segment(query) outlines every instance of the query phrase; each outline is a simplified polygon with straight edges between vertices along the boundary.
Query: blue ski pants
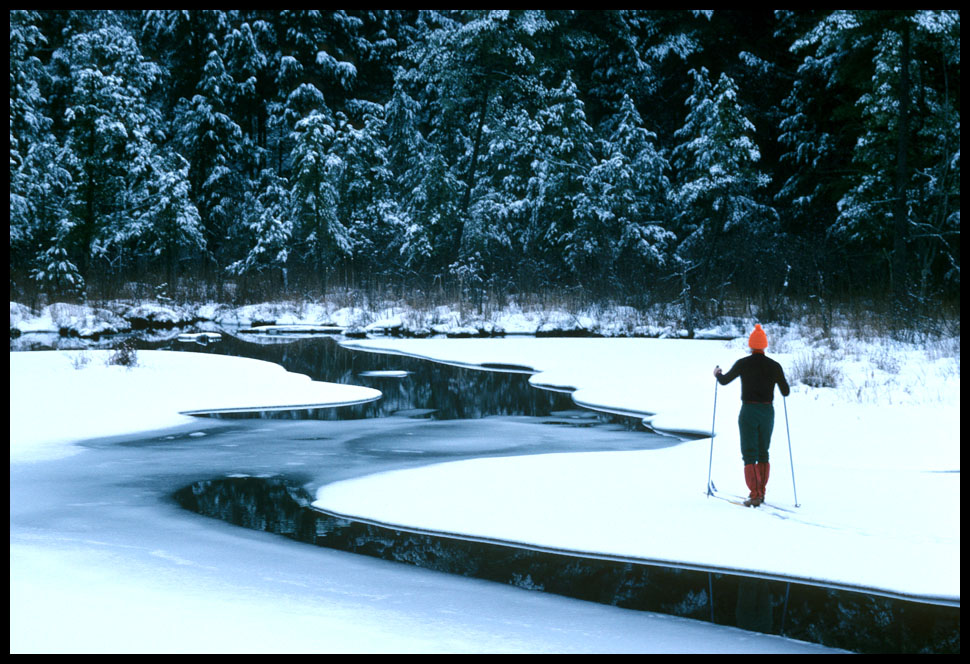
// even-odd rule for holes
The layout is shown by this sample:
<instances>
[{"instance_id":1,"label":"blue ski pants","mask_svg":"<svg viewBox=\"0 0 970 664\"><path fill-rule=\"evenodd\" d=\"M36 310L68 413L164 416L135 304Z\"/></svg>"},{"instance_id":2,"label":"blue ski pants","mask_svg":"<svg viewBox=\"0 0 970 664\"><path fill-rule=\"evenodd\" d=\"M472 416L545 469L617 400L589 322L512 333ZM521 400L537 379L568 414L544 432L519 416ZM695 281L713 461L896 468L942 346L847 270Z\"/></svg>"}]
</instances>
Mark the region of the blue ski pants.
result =
<instances>
[{"instance_id":1,"label":"blue ski pants","mask_svg":"<svg viewBox=\"0 0 970 664\"><path fill-rule=\"evenodd\" d=\"M741 409L738 420L740 435L742 457L745 465L757 463L765 463L769 461L769 449L774 420L774 412L772 404L765 404L743 403Z\"/></svg>"}]
</instances>

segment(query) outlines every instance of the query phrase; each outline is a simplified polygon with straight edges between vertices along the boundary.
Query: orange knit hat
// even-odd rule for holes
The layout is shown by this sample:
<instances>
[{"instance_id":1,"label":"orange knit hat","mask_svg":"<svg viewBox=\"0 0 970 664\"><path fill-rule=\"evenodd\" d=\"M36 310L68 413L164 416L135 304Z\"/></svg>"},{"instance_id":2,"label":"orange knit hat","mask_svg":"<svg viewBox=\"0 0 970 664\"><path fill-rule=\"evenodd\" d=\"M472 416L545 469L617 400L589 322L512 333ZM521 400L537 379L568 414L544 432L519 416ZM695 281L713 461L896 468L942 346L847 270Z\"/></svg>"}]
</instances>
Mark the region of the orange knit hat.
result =
<instances>
[{"instance_id":1,"label":"orange knit hat","mask_svg":"<svg viewBox=\"0 0 970 664\"><path fill-rule=\"evenodd\" d=\"M764 350L768 345L766 333L762 328L760 324L756 324L754 331L751 334L749 338L749 347L755 350Z\"/></svg>"}]
</instances>

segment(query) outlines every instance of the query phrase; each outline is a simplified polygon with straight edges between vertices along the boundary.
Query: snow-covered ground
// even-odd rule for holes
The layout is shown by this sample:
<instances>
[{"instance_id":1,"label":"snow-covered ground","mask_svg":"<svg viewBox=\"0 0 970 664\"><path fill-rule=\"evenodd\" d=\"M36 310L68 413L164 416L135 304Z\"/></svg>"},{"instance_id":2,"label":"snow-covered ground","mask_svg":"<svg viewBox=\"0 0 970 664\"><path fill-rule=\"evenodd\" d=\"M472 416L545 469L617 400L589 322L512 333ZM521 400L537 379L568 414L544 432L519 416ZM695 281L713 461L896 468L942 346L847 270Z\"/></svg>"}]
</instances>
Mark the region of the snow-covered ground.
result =
<instances>
[{"instance_id":1,"label":"snow-covered ground","mask_svg":"<svg viewBox=\"0 0 970 664\"><path fill-rule=\"evenodd\" d=\"M136 368L108 364L112 351L92 351L10 353L11 462L52 458L77 452L74 441L189 424L195 419L185 413L242 410L275 410L334 406L365 402L380 398L380 392L370 388L313 381L307 376L290 373L273 363L217 355L138 351Z\"/></svg>"},{"instance_id":2,"label":"snow-covered ground","mask_svg":"<svg viewBox=\"0 0 970 664\"><path fill-rule=\"evenodd\" d=\"M104 367L103 352L52 351L11 354L11 445L10 652L619 652L827 652L820 646L662 615L619 609L308 546L273 535L246 530L181 510L145 488L157 476L197 476L190 447L159 447L162 463L137 461L150 450L110 443L79 447L75 440L182 425L163 438L206 437L218 420L194 420L190 427L180 412L193 398L203 407L241 376L259 376L262 391L254 395L233 391L239 407L265 404L266 393L295 381L279 368L274 371L249 360L196 354L140 351L135 368ZM331 402L357 400L360 391L352 386L325 387ZM314 384L295 379L314 404L322 399ZM229 439L220 446L230 463L238 444Z\"/></svg>"},{"instance_id":3,"label":"snow-covered ground","mask_svg":"<svg viewBox=\"0 0 970 664\"><path fill-rule=\"evenodd\" d=\"M59 537L56 531L16 526L37 498L20 478L43 483L46 469L73 462L74 440L197 423L181 413L198 407L267 406L283 386L297 390L275 404L356 401L363 395L348 386L324 387L264 363L197 354L139 352L137 368L107 367L98 351L11 353L11 650L322 651L799 651L801 644L744 632L594 605L323 552L185 515L151 512L151 536L165 543L149 550L105 544L97 522L83 524L86 537ZM959 601L959 401L959 347L835 339L819 341L798 330L769 329L769 352L791 373L823 355L840 375L834 387L812 387L796 382L786 403L777 398L769 501L791 508L796 487L800 506L787 520L763 510L744 509L706 496L710 438L651 451L549 455L455 462L326 485L317 496L324 509L412 527L640 558L725 566ZM574 400L590 407L644 413L659 430L710 432L715 393L712 369L716 363L726 369L746 352L743 339L731 342L651 339L371 339L347 344L464 364L515 364L534 368L536 385L576 388ZM712 477L720 493L744 494L736 422L740 385L718 387ZM239 392L239 374L260 375L258 393ZM783 405L787 405L795 472L793 488ZM321 555L339 572L320 580ZM18 311L18 327L43 327ZM176 546L183 536L197 543L188 554ZM292 325L327 322L317 317L282 321Z\"/></svg>"},{"instance_id":4,"label":"snow-covered ground","mask_svg":"<svg viewBox=\"0 0 970 664\"><path fill-rule=\"evenodd\" d=\"M500 539L555 548L722 567L872 589L890 594L960 601L959 362L927 351L900 347L893 351L892 372L875 370L865 347L856 358L830 350L843 374L841 388L812 388L797 383L786 402L777 395L768 501L792 509L796 496L800 506L792 514L745 509L705 496L712 447L709 438L646 452L572 454L456 462L362 478L321 487L316 505L329 511L407 527ZM745 496L736 420L740 402L740 381L718 388L715 422L713 366L728 367L745 352L743 340L732 342L647 339L508 339L370 340L346 343L347 347L404 353L460 364L500 363L533 367L533 384L575 388L574 401L590 407L642 413L660 430L708 432L714 424L712 480L721 493ZM790 368L797 353L811 351L786 338L787 351L772 356ZM786 409L792 452L789 458Z\"/></svg>"},{"instance_id":5,"label":"snow-covered ground","mask_svg":"<svg viewBox=\"0 0 970 664\"><path fill-rule=\"evenodd\" d=\"M683 337L687 332L674 324L658 323L656 316L649 316L628 306L591 306L579 312L519 306L513 302L502 308L480 313L473 308L442 305L419 311L397 303L374 303L369 306L343 306L329 302L272 302L235 306L211 303L180 305L147 301L110 301L100 307L55 303L35 311L20 303L10 302L10 326L13 333L62 333L88 338L148 327L161 328L196 323L246 329L274 326L280 331L294 332L298 327L308 331L340 330L360 334L390 331L412 337L429 336L434 334L471 336L500 334L521 335L586 332L607 336ZM713 330L700 330L697 334L722 336L742 333L736 325L730 323Z\"/></svg>"}]
</instances>

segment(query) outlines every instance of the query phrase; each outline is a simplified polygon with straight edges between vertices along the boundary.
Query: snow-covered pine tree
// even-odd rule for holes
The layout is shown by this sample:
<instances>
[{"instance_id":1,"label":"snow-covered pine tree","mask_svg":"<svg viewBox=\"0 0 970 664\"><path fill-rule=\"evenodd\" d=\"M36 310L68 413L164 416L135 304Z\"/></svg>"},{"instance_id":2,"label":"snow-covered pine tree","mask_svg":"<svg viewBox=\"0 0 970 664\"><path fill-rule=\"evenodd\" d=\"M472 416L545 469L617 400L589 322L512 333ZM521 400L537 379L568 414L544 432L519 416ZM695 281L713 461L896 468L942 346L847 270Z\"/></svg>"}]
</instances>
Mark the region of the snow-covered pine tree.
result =
<instances>
[{"instance_id":1,"label":"snow-covered pine tree","mask_svg":"<svg viewBox=\"0 0 970 664\"><path fill-rule=\"evenodd\" d=\"M198 93L200 82L204 76L204 71L213 48L213 42L221 44L230 28L230 17L224 10L185 9L181 10L147 10L142 13L141 43L148 54L166 70L167 84L162 91L162 107L167 120L171 121L174 108L183 99L190 99Z\"/></svg>"},{"instance_id":2,"label":"snow-covered pine tree","mask_svg":"<svg viewBox=\"0 0 970 664\"><path fill-rule=\"evenodd\" d=\"M269 75L269 59L263 50L271 39L271 26L264 21L255 20L255 27L245 20L227 33L225 44L225 63L228 74L232 77L235 87L232 93L232 116L242 131L241 149L239 155L241 173L249 180L258 180L262 169L267 165L266 105L272 94L272 82ZM252 187L246 186L248 192Z\"/></svg>"},{"instance_id":3,"label":"snow-covered pine tree","mask_svg":"<svg viewBox=\"0 0 970 664\"><path fill-rule=\"evenodd\" d=\"M852 172L846 181L851 185L838 202L838 215L828 231L842 242L882 257L891 257L888 268L897 302L916 294L911 285L918 279L922 295L926 293L931 265L940 258L944 266L937 268L959 281L959 260L958 255L959 217L953 202L959 199L958 187L959 139L959 110L947 93L946 62L958 69L960 60L954 54L959 41L959 17L953 12L931 10L878 13L861 11L840 13L841 19L820 23L819 48L825 53L831 49L830 40L846 41L848 35L857 35L856 48L871 44L871 74L854 103L860 119L859 132L852 151ZM915 58L920 53L933 53L935 57ZM910 254L915 249L916 262Z\"/></svg>"},{"instance_id":4,"label":"snow-covered pine tree","mask_svg":"<svg viewBox=\"0 0 970 664\"><path fill-rule=\"evenodd\" d=\"M37 25L39 18L36 12L13 9L10 13L10 37L9 41L10 67L10 143L9 147L10 155L11 179L23 167L32 144L39 141L50 128L52 121L46 114L47 101L44 97L40 86L48 77L38 56L39 51L46 43L46 39Z\"/></svg>"},{"instance_id":5,"label":"snow-covered pine tree","mask_svg":"<svg viewBox=\"0 0 970 664\"><path fill-rule=\"evenodd\" d=\"M913 17L914 54L932 53L932 56L914 58L914 99L914 144L917 148L912 168L917 196L911 212L912 232L911 237L918 296L922 299L934 294L934 289L944 289L951 295L960 291L960 116L959 105L960 35L958 11L925 10L916 12Z\"/></svg>"},{"instance_id":6,"label":"snow-covered pine tree","mask_svg":"<svg viewBox=\"0 0 970 664\"><path fill-rule=\"evenodd\" d=\"M334 111L345 110L345 103L356 80L356 73L354 48L357 43L356 34L360 27L360 19L351 16L344 10L331 11L311 10L284 10L274 14L273 25L276 36L276 52L270 56L270 70L275 80L276 94L268 109L270 130L275 134L277 167L280 175L289 177L291 165L287 161L293 149L293 139L296 123L315 113L323 115L333 124Z\"/></svg>"},{"instance_id":7,"label":"snow-covered pine tree","mask_svg":"<svg viewBox=\"0 0 970 664\"><path fill-rule=\"evenodd\" d=\"M419 13L419 38L401 53L401 64L396 70L393 94L386 111L388 159L402 207L403 240L400 251L406 266L430 279L438 279L457 257L461 227L461 208L463 189L461 161L468 147L467 115L463 123L458 122L456 114L465 100L465 94L458 85L463 75L451 66L454 34L460 25L455 19L435 10L426 10Z\"/></svg>"},{"instance_id":8,"label":"snow-covered pine tree","mask_svg":"<svg viewBox=\"0 0 970 664\"><path fill-rule=\"evenodd\" d=\"M403 73L399 73L392 95L385 107L384 114L385 118L383 142L386 146L390 193L400 202L399 222L401 226L398 253L405 265L412 269L420 269L427 266L433 253L429 230L433 220L421 224L421 203L428 198L420 193L427 182L424 171L426 143L418 126L419 105L402 85Z\"/></svg>"},{"instance_id":9,"label":"snow-covered pine tree","mask_svg":"<svg viewBox=\"0 0 970 664\"><path fill-rule=\"evenodd\" d=\"M400 248L402 228L398 202L391 192L391 177L387 162L388 156L383 142L384 122L380 115L384 110L379 107L372 107L373 113L365 113L361 121L364 125L359 128L342 113L337 114L337 123L329 159L331 163L338 164L334 169L334 183L338 197L338 216L342 226L348 229L351 244L354 248L354 260L364 276L374 271L393 268Z\"/></svg>"},{"instance_id":10,"label":"snow-covered pine tree","mask_svg":"<svg viewBox=\"0 0 970 664\"><path fill-rule=\"evenodd\" d=\"M542 66L539 52L548 47L545 37L552 36L555 25L542 10L461 10L454 12L422 12L420 19L426 27L421 38L407 50L402 71L408 92L418 103L422 111L419 127L429 146L423 151L426 173L438 175L438 183L428 183L424 202L436 205L431 243L440 258L439 267L456 265L466 275L472 263L462 266L462 256L478 255L475 266L487 265L489 257L484 254L489 222L478 213L487 202L478 203L479 196L494 196L494 184L490 180L490 165L484 161L490 153L489 140L502 120L505 108L534 104L537 76ZM457 207L452 204L451 193L456 185L461 189Z\"/></svg>"},{"instance_id":11,"label":"snow-covered pine tree","mask_svg":"<svg viewBox=\"0 0 970 664\"><path fill-rule=\"evenodd\" d=\"M10 263L12 280L30 265L42 236L51 237L54 223L65 215L65 196L70 183L70 174L55 157L59 150L51 133L52 120L47 114L47 101L42 90L47 74L38 55L40 49L46 45L46 39L38 26L39 16L35 11L13 10L10 14L10 114L9 118L10 190Z\"/></svg>"},{"instance_id":12,"label":"snow-covered pine tree","mask_svg":"<svg viewBox=\"0 0 970 664\"><path fill-rule=\"evenodd\" d=\"M190 164L189 176L192 186L192 193L202 221L207 249L218 264L228 258L223 254L229 231L236 221L241 192L237 168L237 160L242 150L242 130L229 114L236 86L231 76L226 72L218 43L211 35L207 42L209 53L197 91L190 99L181 99L175 111L175 140L179 151Z\"/></svg>"},{"instance_id":13,"label":"snow-covered pine tree","mask_svg":"<svg viewBox=\"0 0 970 664\"><path fill-rule=\"evenodd\" d=\"M845 91L854 87L854 76L845 65L852 60L854 37L842 32L833 48L796 60L796 73L781 104L779 143L783 151L773 173L779 188L774 200L781 213L781 225L799 246L794 262L794 279L819 299L829 296L828 288L835 280L826 280L825 275L844 262L839 242L827 232L837 214L837 204L846 189L847 157L853 149L854 132L848 129L857 125L857 111L844 103ZM779 33L784 35L795 57L812 49L804 38L818 24L820 12L779 11ZM854 260L848 271L840 270L847 277L861 265Z\"/></svg>"},{"instance_id":14,"label":"snow-covered pine tree","mask_svg":"<svg viewBox=\"0 0 970 664\"><path fill-rule=\"evenodd\" d=\"M551 265L562 265L582 282L610 267L601 263L608 250L599 220L595 215L582 214L589 209L586 176L594 166L594 133L586 118L584 106L571 75L567 73L560 86L550 91L543 107L536 116L540 133L533 177L529 186L534 227L540 228L543 248Z\"/></svg>"},{"instance_id":15,"label":"snow-covered pine tree","mask_svg":"<svg viewBox=\"0 0 970 664\"><path fill-rule=\"evenodd\" d=\"M70 262L72 279L68 280L58 277L51 280L48 275L64 273L68 248L73 246L71 231L75 225L69 212L75 195L72 174L76 169L74 155L70 150L58 144L51 134L44 139L32 144L22 166L12 173L10 187L11 232L10 243L12 279L20 276L24 270L32 269L35 276L43 275L41 279L52 294L56 294L58 284L66 285L71 294L78 294L77 285L84 283L74 262Z\"/></svg>"},{"instance_id":16,"label":"snow-covered pine tree","mask_svg":"<svg viewBox=\"0 0 970 664\"><path fill-rule=\"evenodd\" d=\"M589 60L587 94L601 106L598 118L615 109L617 103L625 97L630 97L635 102L644 99L655 86L655 73L647 58L646 38L655 22L660 20L661 16L635 10L604 10L592 12L584 12L571 21L571 31L563 38L573 40L576 52L584 55Z\"/></svg>"},{"instance_id":17,"label":"snow-covered pine tree","mask_svg":"<svg viewBox=\"0 0 970 664\"><path fill-rule=\"evenodd\" d=\"M625 94L618 112L605 121L601 131L606 136L601 142L601 157L586 179L587 195L580 213L585 218L599 220L604 251L599 261L609 272L615 284L644 284L644 278L657 268L665 265L676 239L671 230L667 197L670 186L667 161L656 145L656 135L643 127L643 122L631 98Z\"/></svg>"},{"instance_id":18,"label":"snow-covered pine tree","mask_svg":"<svg viewBox=\"0 0 970 664\"><path fill-rule=\"evenodd\" d=\"M244 257L227 266L229 274L243 275L261 272L267 270L279 270L281 278L288 262L293 232L290 199L290 187L288 182L277 175L273 169L264 169L256 187L258 194L248 193L244 209L247 215L241 229L244 245L249 248Z\"/></svg>"},{"instance_id":19,"label":"snow-covered pine tree","mask_svg":"<svg viewBox=\"0 0 970 664\"><path fill-rule=\"evenodd\" d=\"M901 38L897 32L887 31L881 34L875 47L871 88L863 93L856 102L862 121L862 132L858 137L852 157L853 167L861 175L852 178L853 186L843 196L838 204L839 214L830 231L852 244L861 244L888 250L892 246L893 232L893 208L895 180L896 143L899 99L897 85Z\"/></svg>"},{"instance_id":20,"label":"snow-covered pine tree","mask_svg":"<svg viewBox=\"0 0 970 664\"><path fill-rule=\"evenodd\" d=\"M163 157L161 119L157 109L149 104L152 89L160 81L161 69L142 55L135 38L109 14L91 30L73 35L53 56L53 69L64 83L58 103L64 106L64 144L70 155L65 161L71 169L71 187L67 197L69 208L54 235L82 276L87 277L92 258L100 258L99 269L111 271L125 263L125 245L144 210L151 207L158 192L157 185L140 175L150 163L155 178L173 177L177 180L185 172Z\"/></svg>"},{"instance_id":21,"label":"snow-covered pine tree","mask_svg":"<svg viewBox=\"0 0 970 664\"><path fill-rule=\"evenodd\" d=\"M341 262L353 254L351 234L338 217L340 198L336 185L342 165L339 159L331 155L336 132L329 119L320 113L315 112L296 123L295 142L291 159L293 165L291 207L296 238L302 247L304 256L323 279Z\"/></svg>"},{"instance_id":22,"label":"snow-covered pine tree","mask_svg":"<svg viewBox=\"0 0 970 664\"><path fill-rule=\"evenodd\" d=\"M712 269L715 259L727 272L718 276L723 279L741 267L747 258L743 244L722 242L727 234L755 236L770 231L775 212L759 200L758 190L768 184L770 178L756 168L761 154L753 138L754 128L743 112L737 98L738 91L732 79L722 73L716 86L712 86L706 69L691 71L695 82L693 94L686 100L689 110L684 126L674 134L680 141L672 153L677 174L677 184L673 192L680 257L689 263L703 266L701 277L703 288L714 288Z\"/></svg>"},{"instance_id":23,"label":"snow-covered pine tree","mask_svg":"<svg viewBox=\"0 0 970 664\"><path fill-rule=\"evenodd\" d=\"M542 231L533 224L532 203L528 193L529 183L533 176L540 133L540 128L530 108L510 106L489 125L486 148L482 156L482 173L472 194L472 203L469 210L468 223L478 238L477 252L487 260L486 267L492 278L520 288L524 285L533 286L546 274L540 263L542 250L538 235Z\"/></svg>"},{"instance_id":24,"label":"snow-covered pine tree","mask_svg":"<svg viewBox=\"0 0 970 664\"><path fill-rule=\"evenodd\" d=\"M460 206L462 185L437 145L428 143L421 155L420 161L411 172L419 176L407 197L404 236L400 251L406 265L412 269L422 269L425 275L433 278L441 274L440 270L447 264L447 259L454 256L452 249Z\"/></svg>"},{"instance_id":25,"label":"snow-covered pine tree","mask_svg":"<svg viewBox=\"0 0 970 664\"><path fill-rule=\"evenodd\" d=\"M133 211L127 223L118 230L118 242L138 256L146 257L149 265L164 269L166 282L174 287L179 277L179 264L184 259L197 259L206 246L200 215L191 198L191 186L189 182L189 164L182 156L175 153L150 150L136 155L132 165L132 175L138 183L144 199Z\"/></svg>"},{"instance_id":26,"label":"snow-covered pine tree","mask_svg":"<svg viewBox=\"0 0 970 664\"><path fill-rule=\"evenodd\" d=\"M311 73L321 94L334 100L342 100L355 83L357 72L351 59L358 46L358 34L361 27L361 20L344 10L329 11L313 10L283 10L274 18L279 36L278 43L281 53L294 58L306 71ZM331 107L342 111L339 103Z\"/></svg>"},{"instance_id":27,"label":"snow-covered pine tree","mask_svg":"<svg viewBox=\"0 0 970 664\"><path fill-rule=\"evenodd\" d=\"M83 299L85 295L86 283L77 266L71 260L65 247L66 243L62 238L54 237L48 247L40 251L36 259L36 266L30 272L30 277L43 288L51 299L60 298L65 296Z\"/></svg>"}]
</instances>

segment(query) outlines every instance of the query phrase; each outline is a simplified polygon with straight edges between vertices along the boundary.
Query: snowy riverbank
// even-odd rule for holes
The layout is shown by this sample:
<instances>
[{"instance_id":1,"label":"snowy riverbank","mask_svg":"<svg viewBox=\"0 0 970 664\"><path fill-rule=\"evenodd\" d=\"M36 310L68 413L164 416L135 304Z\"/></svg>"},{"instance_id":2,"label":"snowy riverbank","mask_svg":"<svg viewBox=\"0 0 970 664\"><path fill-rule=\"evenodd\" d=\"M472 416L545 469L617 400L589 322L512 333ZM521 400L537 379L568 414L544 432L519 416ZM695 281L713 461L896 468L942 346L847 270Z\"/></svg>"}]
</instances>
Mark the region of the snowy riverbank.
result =
<instances>
[{"instance_id":1,"label":"snowy riverbank","mask_svg":"<svg viewBox=\"0 0 970 664\"><path fill-rule=\"evenodd\" d=\"M400 303L373 303L349 306L328 302L273 302L234 306L212 303L201 303L181 305L151 301L119 301L106 302L96 306L56 303L34 310L20 303L10 303L11 337L23 334L50 333L74 338L93 339L134 330L165 330L189 326L239 328L274 327L336 330L354 336L385 333L411 338L435 336L478 337L513 335L583 334L610 337L684 337L688 332L677 325L659 322L663 315L649 315L627 306L590 306L578 311L520 306L514 303L482 313L468 307L439 305L427 310L416 310ZM727 324L715 330L703 330L700 334L727 336L742 334L737 325Z\"/></svg>"},{"instance_id":2,"label":"snowy riverbank","mask_svg":"<svg viewBox=\"0 0 970 664\"><path fill-rule=\"evenodd\" d=\"M787 519L705 497L710 439L644 452L563 454L450 463L327 485L319 492L320 507L411 527L633 557L729 567L770 575L788 574L848 585L869 585L889 594L930 596L959 603L960 494L959 489L959 339L947 345L911 345L876 339L865 343L846 336L820 341L799 330L769 330L770 352L789 371L823 355L840 378L836 387L812 387L795 381L787 403L800 509ZM221 406L269 404L253 397L277 393L284 384L299 394L320 385L267 364L236 359L216 370L204 363L219 356L140 351L138 368L106 367L99 351L11 353L11 581L12 635L16 618L19 649L44 650L36 639L47 617L35 594L80 607L82 596L100 594L106 573L120 560L126 570L137 550L94 547L41 530L14 527L28 507L20 477L43 477L44 464L31 463L77 450L71 441L198 422L179 411L214 406L213 395L224 395ZM643 339L368 339L347 345L465 364L501 364L533 367L535 384L575 389L574 397L581 405L657 415L647 418L660 430L709 432L714 393L712 366L727 367L745 352L744 342ZM169 541L155 563L139 562L111 585L126 602L143 588L162 601L157 617L186 603L202 618L212 607L224 612L214 623L226 629L237 615L251 623L253 612L285 613L267 585L244 613L224 610L237 596L240 581L219 562L221 555L250 578L268 553L207 553ZM146 629L130 626L124 638L114 627L97 627L101 617L120 620L131 607L100 602L91 620L74 618L79 630L121 640L124 650L204 650L233 638L250 650L275 641L245 639L239 629L227 629L226 640L197 632L167 648L156 639L139 648ZM712 476L720 492L743 494L736 430L739 384L719 388ZM472 622L476 636L434 648L435 639L414 641L392 629L369 647L361 635L340 641L334 650L514 650L497 641L480 642L482 623ZM777 399L770 500L788 508L794 503L783 408ZM626 641L618 650L688 650L693 636L661 638L667 624L642 640ZM344 621L325 618L313 596L299 596L317 629L345 630ZM541 651L583 650L574 635L524 648ZM277 621L273 623L292 637L293 650L305 650L317 642ZM721 634L705 633L703 651L732 648ZM312 402L357 400L340 386L339 393L312 394ZM62 632L61 648L80 643L95 651L100 643ZM153 566L190 555L162 575L172 581L159 585ZM240 372L261 386L257 395L238 391ZM202 596L190 579L203 572L214 577ZM285 574L305 582L310 572L299 564ZM788 649L784 642L759 643L754 649ZM52 618L59 624L72 624L66 608ZM97 505L95 493L78 505ZM380 601L367 610L383 611Z\"/></svg>"},{"instance_id":3,"label":"snowy riverbank","mask_svg":"<svg viewBox=\"0 0 970 664\"><path fill-rule=\"evenodd\" d=\"M251 410L274 410L336 406L363 402L381 398L377 389L312 381L306 376L293 374L272 363L214 355L178 353L159 351L138 351L136 368L108 365L109 350L10 353L11 461L34 461L76 453L73 441L166 428L194 422L188 413Z\"/></svg>"},{"instance_id":4,"label":"snowy riverbank","mask_svg":"<svg viewBox=\"0 0 970 664\"><path fill-rule=\"evenodd\" d=\"M192 420L162 440L144 447L104 444L76 448L71 441L175 426L187 419L178 413L192 390L200 400L241 372L287 383L285 372L238 358L211 358L225 363L216 375L205 371L208 355L140 351L136 368L104 367L97 352L88 352L85 364L76 352L11 353L11 620L11 652L348 652L564 653L731 652L821 653L831 651L821 646L690 620L599 605L316 548L197 516L169 503L163 478L206 476L208 466L193 442L216 438L215 447L230 466L249 463L253 449L244 441L218 438L218 420ZM127 413L137 400L151 407ZM268 463L270 468L283 468L285 458Z\"/></svg>"},{"instance_id":5,"label":"snowy riverbank","mask_svg":"<svg viewBox=\"0 0 970 664\"><path fill-rule=\"evenodd\" d=\"M893 351L896 371L877 377L867 355L839 361L845 383L842 388L814 388L796 384L785 405L777 396L769 502L792 508L796 489L800 506L792 515L749 510L707 497L704 491L711 449L710 438L649 452L581 454L478 460L385 474L322 487L316 505L329 511L395 525L572 550L735 569L770 576L783 575L905 596L922 596L960 602L959 362L901 346ZM646 418L660 429L703 432L711 427L714 393L713 366L727 367L744 352L743 342L613 339L373 340L346 343L349 347L410 354L460 364L514 364L537 369L533 384L575 387L574 398L579 404L628 412L659 413ZM736 420L741 386L737 383L719 388L712 479L722 494L746 495L741 469ZM793 486L787 442L784 405L788 410L796 475ZM789 367L800 348L789 338L789 352L773 355Z\"/></svg>"},{"instance_id":6,"label":"snowy riverbank","mask_svg":"<svg viewBox=\"0 0 970 664\"><path fill-rule=\"evenodd\" d=\"M788 575L906 595L959 601L959 469L960 391L959 346L903 344L882 339L866 342L843 337L820 342L798 329L769 328L769 353L787 367L794 389L786 403L777 397L769 502L791 509L797 496L800 508L783 520L708 499L704 491L709 461L715 486L722 494L746 495L740 465L736 420L740 382L719 388L715 445L706 439L648 453L571 455L447 464L323 487L317 505L327 510L396 525L590 552L735 569L772 576ZM142 371L106 366L96 350L79 354L12 354L11 412L29 416L12 420L11 459L43 454L40 442L156 428L184 422L186 410L229 409L235 404L263 408L361 401L378 397L374 390L314 383L265 363L231 364L224 357L175 354L160 365L156 353L140 353ZM353 349L406 354L463 365L515 365L535 370L533 385L573 390L575 403L592 408L642 415L657 430L708 435L714 403L713 365L727 367L746 352L743 337L734 341L622 338L537 338L518 336L488 339L369 339L344 343ZM806 386L805 366L822 363L838 378L835 387ZM111 428L96 414L101 407L68 395L111 396ZM29 330L42 328L47 315L15 318L12 304L11 322ZM51 401L32 398L44 393L66 410L63 418L44 417ZM311 324L324 320L315 309L308 319L276 317L276 323ZM790 424L795 477L788 453L786 424ZM569 525L578 515L592 527L579 531ZM67 432L45 431L59 422L72 422ZM13 428L24 421L41 422L21 432ZM576 472L598 478L578 484ZM743 543L761 540L754 554ZM617 522L642 524L636 529L618 527ZM262 307L259 317L269 319L272 308ZM63 370L83 362L85 371ZM99 387L85 390L78 380Z\"/></svg>"}]
</instances>

